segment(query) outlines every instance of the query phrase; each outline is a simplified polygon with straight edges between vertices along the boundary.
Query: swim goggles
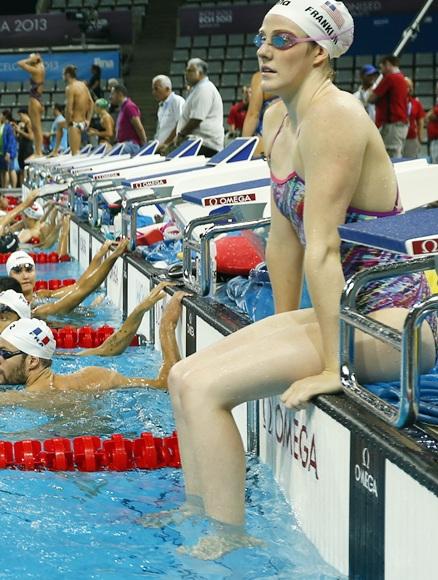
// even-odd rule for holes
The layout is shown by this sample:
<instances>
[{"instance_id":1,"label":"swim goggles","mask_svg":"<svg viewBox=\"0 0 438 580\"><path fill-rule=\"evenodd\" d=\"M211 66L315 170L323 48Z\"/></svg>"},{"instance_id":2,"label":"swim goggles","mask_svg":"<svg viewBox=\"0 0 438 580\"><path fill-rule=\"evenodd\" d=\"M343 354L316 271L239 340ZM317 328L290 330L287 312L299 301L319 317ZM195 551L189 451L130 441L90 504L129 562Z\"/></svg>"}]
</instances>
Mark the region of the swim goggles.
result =
<instances>
[{"instance_id":1,"label":"swim goggles","mask_svg":"<svg viewBox=\"0 0 438 580\"><path fill-rule=\"evenodd\" d=\"M13 272L17 274L20 274L23 270L27 272L28 273L33 272L34 268L34 265L29 263L29 264L20 265L12 267L11 270Z\"/></svg>"},{"instance_id":2,"label":"swim goggles","mask_svg":"<svg viewBox=\"0 0 438 580\"><path fill-rule=\"evenodd\" d=\"M7 350L0 348L0 357L6 360L18 355L24 354L26 354L21 351L11 352Z\"/></svg>"},{"instance_id":3,"label":"swim goggles","mask_svg":"<svg viewBox=\"0 0 438 580\"><path fill-rule=\"evenodd\" d=\"M279 50L287 50L293 47L297 44L305 42L310 42L314 41L321 40L320 38L317 39L308 37L302 38L297 37L293 34L289 32L283 31L273 33L268 44L266 34L260 32L256 34L253 41L255 46L259 48L266 43L271 46Z\"/></svg>"}]
</instances>

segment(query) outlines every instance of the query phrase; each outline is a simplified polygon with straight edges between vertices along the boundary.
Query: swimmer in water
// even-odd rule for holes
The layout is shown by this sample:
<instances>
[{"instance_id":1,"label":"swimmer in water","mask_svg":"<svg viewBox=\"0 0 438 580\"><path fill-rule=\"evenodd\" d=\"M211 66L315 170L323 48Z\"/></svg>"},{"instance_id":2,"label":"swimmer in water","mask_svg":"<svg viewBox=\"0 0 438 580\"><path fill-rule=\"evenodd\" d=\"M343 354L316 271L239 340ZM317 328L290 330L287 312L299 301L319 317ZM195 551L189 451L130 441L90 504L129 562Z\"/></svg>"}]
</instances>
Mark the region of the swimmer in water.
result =
<instances>
[{"instance_id":1,"label":"swimmer in water","mask_svg":"<svg viewBox=\"0 0 438 580\"><path fill-rule=\"evenodd\" d=\"M130 240L124 240L119 243L107 240L96 253L86 270L73 285L60 288L56 290L39 293L34 292L36 277L35 263L32 257L21 249L11 254L6 263L7 274L17 279L21 285L23 294L31 305L38 296L56 298L57 301L33 306L33 316L46 318L47 316L65 314L71 311L102 284L118 258L122 256Z\"/></svg>"},{"instance_id":2,"label":"swimmer in water","mask_svg":"<svg viewBox=\"0 0 438 580\"><path fill-rule=\"evenodd\" d=\"M353 37L353 19L344 4L333 0L334 11L320 7L310 10L306 1L278 2L267 14L256 38L263 91L278 95L284 103L282 107L272 106L265 117L264 138L272 175L272 220L267 252L267 260L274 293L276 314L246 327L177 363L169 374L169 386L179 439L187 500L176 514L156 514L155 525L162 525L195 514L206 514L217 528L194 546L182 550L199 558L216 559L234 548L259 544L245 532L245 456L241 438L231 410L241 403L278 395L289 410L304 409L315 395L341 392L339 364L339 304L346 277L372 264L407 258L379 250L341 243L337 227L344 223L397 214L401 211L394 171L377 128L354 96L337 88L332 82L331 59L339 57L350 47ZM425 278L419 273L372 283L358 296L361 309L378 321L401 330L409 308L430 293ZM356 375L361 383L397 380L400 372L400 353L371 336L356 332ZM423 322L420 373L434 367L436 352L432 326L427 321ZM314 308L298 310L303 274L307 281Z\"/></svg>"},{"instance_id":3,"label":"swimmer in water","mask_svg":"<svg viewBox=\"0 0 438 580\"><path fill-rule=\"evenodd\" d=\"M118 330L112 334L99 346L78 351L71 351L67 352L57 351L58 355L97 356L115 356L123 353L135 337L144 315L148 311L158 302L164 298L165 294L164 289L175 284L165 281L155 286L151 291L132 311ZM32 318L31 308L21 291L21 287L16 279L9 277L2 277L0 281L0 332L4 330L9 324L23 318ZM171 339L165 333L161 338L161 343L169 343ZM172 305L167 307L171 309Z\"/></svg>"},{"instance_id":4,"label":"swimmer in water","mask_svg":"<svg viewBox=\"0 0 438 580\"><path fill-rule=\"evenodd\" d=\"M164 310L160 323L160 335L163 357L163 361L157 378L127 377L116 371L100 367L86 367L77 372L64 375L56 374L52 371L51 366L56 347L52 332L43 320L22 318L8 325L0 334L0 384L17 385L24 384L26 389L18 391L6 391L0 393L0 405L26 404L29 395L68 391L103 391L116 388L148 387L162 389L167 389L167 379L170 368L181 358L175 336L175 331L181 312L181 300L185 296L185 292L177 292L171 299Z\"/></svg>"}]
</instances>

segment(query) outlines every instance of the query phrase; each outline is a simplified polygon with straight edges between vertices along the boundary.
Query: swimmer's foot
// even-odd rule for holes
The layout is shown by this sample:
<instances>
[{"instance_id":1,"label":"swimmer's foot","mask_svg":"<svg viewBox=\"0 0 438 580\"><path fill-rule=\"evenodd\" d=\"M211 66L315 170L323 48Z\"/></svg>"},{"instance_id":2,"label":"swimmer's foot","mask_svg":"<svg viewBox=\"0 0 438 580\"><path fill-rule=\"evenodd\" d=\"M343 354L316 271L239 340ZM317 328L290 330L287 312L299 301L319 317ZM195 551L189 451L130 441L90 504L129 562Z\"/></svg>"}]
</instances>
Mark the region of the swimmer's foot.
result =
<instances>
[{"instance_id":1,"label":"swimmer's foot","mask_svg":"<svg viewBox=\"0 0 438 580\"><path fill-rule=\"evenodd\" d=\"M201 560L216 560L228 553L234 550L241 548L260 547L264 545L263 541L247 534L243 532L241 533L232 533L224 535L210 535L200 540L195 546L189 547L182 546L177 549L178 553L190 555Z\"/></svg>"},{"instance_id":2,"label":"swimmer's foot","mask_svg":"<svg viewBox=\"0 0 438 580\"><path fill-rule=\"evenodd\" d=\"M161 528L170 524L178 525L189 518L203 515L203 510L201 510L196 506L189 504L184 504L176 509L164 511L156 513L147 514L138 519L137 522L147 528Z\"/></svg>"}]
</instances>

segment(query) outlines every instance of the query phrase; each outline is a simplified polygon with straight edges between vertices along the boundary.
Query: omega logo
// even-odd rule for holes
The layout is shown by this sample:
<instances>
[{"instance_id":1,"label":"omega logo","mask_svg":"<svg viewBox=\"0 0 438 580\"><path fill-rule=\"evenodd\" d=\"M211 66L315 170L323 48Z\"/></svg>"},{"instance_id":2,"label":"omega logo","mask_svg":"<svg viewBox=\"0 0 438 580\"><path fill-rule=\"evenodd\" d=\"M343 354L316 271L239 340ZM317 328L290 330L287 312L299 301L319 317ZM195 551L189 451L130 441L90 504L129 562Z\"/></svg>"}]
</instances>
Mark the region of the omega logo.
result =
<instances>
[{"instance_id":1,"label":"omega logo","mask_svg":"<svg viewBox=\"0 0 438 580\"><path fill-rule=\"evenodd\" d=\"M363 488L367 490L367 492L375 496L376 499L378 499L378 490L376 478L369 472L370 468L370 454L369 449L365 447L362 451L362 466L356 464L354 468L354 477L356 482L363 486Z\"/></svg>"}]
</instances>

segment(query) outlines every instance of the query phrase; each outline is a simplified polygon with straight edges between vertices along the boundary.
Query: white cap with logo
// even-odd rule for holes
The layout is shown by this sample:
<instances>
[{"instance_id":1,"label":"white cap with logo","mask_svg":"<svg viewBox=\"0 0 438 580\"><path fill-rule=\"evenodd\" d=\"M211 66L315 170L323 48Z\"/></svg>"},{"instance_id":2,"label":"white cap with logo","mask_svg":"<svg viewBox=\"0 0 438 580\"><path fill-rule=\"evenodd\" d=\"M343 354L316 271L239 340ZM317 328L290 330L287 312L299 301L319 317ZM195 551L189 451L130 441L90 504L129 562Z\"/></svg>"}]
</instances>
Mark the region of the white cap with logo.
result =
<instances>
[{"instance_id":1,"label":"white cap with logo","mask_svg":"<svg viewBox=\"0 0 438 580\"><path fill-rule=\"evenodd\" d=\"M9 289L0 293L0 306L3 305L9 308L15 312L20 318L31 318L31 309L29 304L22 293L19 293L11 289Z\"/></svg>"},{"instance_id":2,"label":"white cap with logo","mask_svg":"<svg viewBox=\"0 0 438 580\"><path fill-rule=\"evenodd\" d=\"M279 0L267 13L282 16L296 23L305 33L326 50L331 58L338 58L348 50L352 43L354 32L354 23L351 14L342 2L334 0L325 1L320 0L309 2L309 0Z\"/></svg>"},{"instance_id":3,"label":"white cap with logo","mask_svg":"<svg viewBox=\"0 0 438 580\"><path fill-rule=\"evenodd\" d=\"M56 343L51 330L44 321L37 319L22 318L6 327L0 335L1 338L15 346L16 348L24 353L41 358L51 360L56 349Z\"/></svg>"},{"instance_id":4,"label":"white cap with logo","mask_svg":"<svg viewBox=\"0 0 438 580\"><path fill-rule=\"evenodd\" d=\"M43 207L40 202L36 201L34 201L32 205L24 210L23 211L23 212L28 218L35 219L35 220L40 219L43 217L44 213Z\"/></svg>"},{"instance_id":5,"label":"white cap with logo","mask_svg":"<svg viewBox=\"0 0 438 580\"><path fill-rule=\"evenodd\" d=\"M7 274L10 275L12 268L23 265L30 264L34 266L35 264L34 260L29 254L22 250L19 250L12 253L6 262L6 266Z\"/></svg>"}]
</instances>

